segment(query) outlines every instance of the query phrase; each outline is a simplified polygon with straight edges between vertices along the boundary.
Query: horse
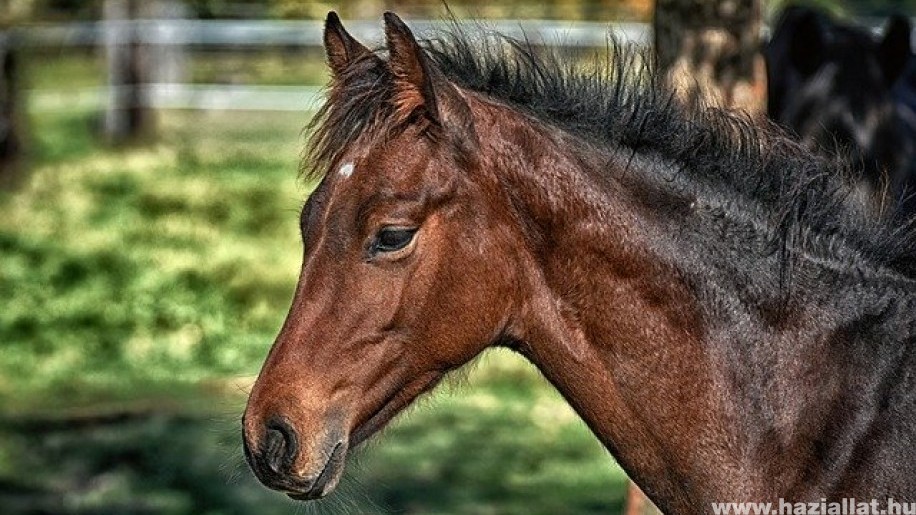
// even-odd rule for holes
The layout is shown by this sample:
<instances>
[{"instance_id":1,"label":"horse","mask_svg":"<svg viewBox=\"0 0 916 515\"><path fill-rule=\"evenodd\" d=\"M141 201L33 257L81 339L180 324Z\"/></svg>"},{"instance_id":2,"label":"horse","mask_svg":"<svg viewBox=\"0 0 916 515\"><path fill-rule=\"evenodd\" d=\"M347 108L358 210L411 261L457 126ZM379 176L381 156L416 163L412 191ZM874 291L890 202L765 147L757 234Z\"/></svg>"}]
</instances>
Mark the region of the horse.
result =
<instances>
[{"instance_id":1,"label":"horse","mask_svg":"<svg viewBox=\"0 0 916 515\"><path fill-rule=\"evenodd\" d=\"M897 114L901 122L906 139L913 145L916 140L916 54L911 54L906 66L892 89ZM908 165L906 175L898 180L901 184L896 188L900 193L901 213L905 216L909 216L916 212L916 160L911 160Z\"/></svg>"},{"instance_id":2,"label":"horse","mask_svg":"<svg viewBox=\"0 0 916 515\"><path fill-rule=\"evenodd\" d=\"M893 208L902 202L916 183L916 140L906 114L906 105L898 101L906 91L898 84L911 57L910 44L911 25L906 17L891 16L880 42L862 28L837 22L821 11L806 7L790 6L783 11L764 51L768 70L768 116L797 134L810 148L839 153L855 162L862 173L861 186L866 197L882 199L886 189L890 191Z\"/></svg>"},{"instance_id":3,"label":"horse","mask_svg":"<svg viewBox=\"0 0 916 515\"><path fill-rule=\"evenodd\" d=\"M913 230L862 213L851 200L853 172L812 153L774 127L733 112L682 105L658 81L651 65L623 50L593 69L577 69L555 55L500 35L474 36L457 27L431 40L419 40L395 13L384 14L385 47L372 51L353 38L332 11L327 18L323 40L332 77L327 101L315 116L302 174L319 183L302 208L300 223L304 258L288 315L251 390L242 420L245 455L254 473L264 485L302 500L324 497L338 485L349 452L376 433L418 397L491 346L510 348L531 362L562 395L635 482L665 513L711 513L713 502L885 498L916 501L916 263Z\"/></svg>"}]
</instances>

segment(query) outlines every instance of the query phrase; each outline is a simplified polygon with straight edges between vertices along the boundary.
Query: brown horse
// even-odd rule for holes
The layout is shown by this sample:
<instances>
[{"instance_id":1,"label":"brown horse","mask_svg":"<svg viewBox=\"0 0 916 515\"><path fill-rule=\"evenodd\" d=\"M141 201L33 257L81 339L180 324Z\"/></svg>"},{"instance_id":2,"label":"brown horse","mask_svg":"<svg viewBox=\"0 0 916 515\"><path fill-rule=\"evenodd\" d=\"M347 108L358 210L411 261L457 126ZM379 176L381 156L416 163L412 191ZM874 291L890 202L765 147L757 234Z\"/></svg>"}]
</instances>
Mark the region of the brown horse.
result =
<instances>
[{"instance_id":1,"label":"brown horse","mask_svg":"<svg viewBox=\"0 0 916 515\"><path fill-rule=\"evenodd\" d=\"M419 395L490 346L507 346L530 360L563 395L625 469L662 510L672 513L710 513L712 502L890 497L916 501L916 254L912 236L860 211L848 198L852 174L815 157L771 128L757 128L744 118L719 111L679 106L651 77L618 52L604 69L581 73L519 42L493 36L471 39L459 32L420 44L397 16L385 14L386 49L374 52L352 39L332 12L326 23L325 44L333 78L329 100L315 118L309 174L322 180L301 213L304 260L291 309L252 391L243 421L246 457L261 482L301 500L327 495L340 479L348 451L375 433Z\"/></svg>"}]
</instances>

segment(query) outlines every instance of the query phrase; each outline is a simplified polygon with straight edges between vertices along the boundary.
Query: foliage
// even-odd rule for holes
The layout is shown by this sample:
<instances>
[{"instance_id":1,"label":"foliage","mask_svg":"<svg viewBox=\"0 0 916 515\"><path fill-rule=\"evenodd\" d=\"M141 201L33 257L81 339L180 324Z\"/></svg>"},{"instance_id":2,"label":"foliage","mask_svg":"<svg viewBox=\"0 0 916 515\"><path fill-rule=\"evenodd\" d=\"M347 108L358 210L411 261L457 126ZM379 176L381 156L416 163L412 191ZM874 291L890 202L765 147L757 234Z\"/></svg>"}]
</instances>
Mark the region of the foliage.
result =
<instances>
[{"instance_id":1,"label":"foliage","mask_svg":"<svg viewBox=\"0 0 916 515\"><path fill-rule=\"evenodd\" d=\"M29 17L34 9L35 0L0 0L0 29L12 23Z\"/></svg>"},{"instance_id":2,"label":"foliage","mask_svg":"<svg viewBox=\"0 0 916 515\"><path fill-rule=\"evenodd\" d=\"M433 18L443 16L443 3L438 0L399 0L394 2L382 0L178 0L188 7L189 16L202 19L237 18L322 19L329 10L338 10L345 18L374 19L387 9L394 9L407 16ZM650 21L654 0L552 0L537 2L530 0L451 0L447 2L450 10L461 16L492 18L532 18L577 19L597 21L628 20ZM99 19L103 0L0 0L0 23L29 20L58 21ZM896 13L916 13L916 0L770 0L765 2L768 14L773 14L789 3L802 3L816 5L835 14L862 16L884 16Z\"/></svg>"},{"instance_id":3,"label":"foliage","mask_svg":"<svg viewBox=\"0 0 916 515\"><path fill-rule=\"evenodd\" d=\"M394 2L383 0L197 0L179 0L186 4L192 17L204 19L221 18L258 18L267 17L293 19L321 19L332 9L340 11L343 16L353 18L377 18L385 9L395 9L403 14L422 17L441 17L444 13L443 2L436 0L401 0ZM447 5L456 12L480 17L521 18L591 19L601 21L617 19L648 19L652 4L651 0L553 0L538 2L527 0L451 0ZM30 19L40 20L89 19L97 18L101 11L102 0L0 0L0 7L4 2L24 5L29 8L24 11Z\"/></svg>"}]
</instances>

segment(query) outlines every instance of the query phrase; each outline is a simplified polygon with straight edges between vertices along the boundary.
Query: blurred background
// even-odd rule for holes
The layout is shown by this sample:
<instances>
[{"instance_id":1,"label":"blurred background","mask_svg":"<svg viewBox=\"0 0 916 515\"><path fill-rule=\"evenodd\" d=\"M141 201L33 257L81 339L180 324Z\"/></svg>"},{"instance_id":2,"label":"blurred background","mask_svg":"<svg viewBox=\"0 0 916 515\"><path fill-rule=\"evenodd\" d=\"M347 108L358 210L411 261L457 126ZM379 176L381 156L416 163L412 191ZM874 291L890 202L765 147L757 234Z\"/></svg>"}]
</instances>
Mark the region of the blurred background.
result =
<instances>
[{"instance_id":1,"label":"blurred background","mask_svg":"<svg viewBox=\"0 0 916 515\"><path fill-rule=\"evenodd\" d=\"M287 311L301 260L298 211L313 186L296 180L306 125L327 79L321 42L321 22L329 9L337 10L358 39L379 42L382 11L395 9L422 33L447 14L440 1L353 0L336 2L293 0L0 0L0 335L0 514L165 514L380 513L619 513L626 494L626 477L570 409L531 367L507 352L492 351L389 428L351 462L345 483L331 499L304 507L258 485L243 462L238 424L247 392ZM546 45L560 45L573 56L603 48L609 24L620 37L642 44L650 43L653 0L449 0L456 17L483 18L503 32L525 33ZM916 0L817 1L835 14L879 26L888 13L916 14ZM765 23L783 4L775 0L763 4Z\"/></svg>"}]
</instances>

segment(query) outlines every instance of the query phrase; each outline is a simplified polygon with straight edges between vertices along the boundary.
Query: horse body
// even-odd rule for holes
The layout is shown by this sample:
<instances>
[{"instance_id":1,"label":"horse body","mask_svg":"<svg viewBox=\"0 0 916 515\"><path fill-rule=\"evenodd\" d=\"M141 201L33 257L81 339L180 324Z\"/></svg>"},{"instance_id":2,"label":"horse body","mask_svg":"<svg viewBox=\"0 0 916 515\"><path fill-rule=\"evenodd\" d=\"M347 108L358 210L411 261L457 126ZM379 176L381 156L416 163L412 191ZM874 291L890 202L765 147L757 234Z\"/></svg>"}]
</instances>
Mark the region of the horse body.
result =
<instances>
[{"instance_id":1,"label":"horse body","mask_svg":"<svg viewBox=\"0 0 916 515\"><path fill-rule=\"evenodd\" d=\"M605 81L577 79L525 49L476 52L464 38L422 48L399 19L387 14L388 61L358 45L330 15L325 40L335 81L328 104L319 116L313 155L324 178L302 211L305 258L292 308L252 392L243 422L247 458L263 483L299 498L316 498L334 489L347 453L445 375L494 344L511 347L536 365L656 504L668 513L709 513L712 502L890 497L915 501L916 427L916 270L907 238L851 209L836 174L792 142L724 114L682 111L657 90L626 92L618 74L610 92Z\"/></svg>"},{"instance_id":2,"label":"horse body","mask_svg":"<svg viewBox=\"0 0 916 515\"><path fill-rule=\"evenodd\" d=\"M550 141L539 134L526 134L521 122L506 134L511 143L492 141L492 155L511 148L502 161L488 164L501 172L508 195L535 203L513 202L523 226L542 228L525 238L526 260L522 308L508 334L517 335L507 343L531 360L564 395L625 468L666 513L703 513L713 500L739 500L871 498L879 491L897 499L912 498L916 485L906 471L916 457L910 443L916 434L912 411L916 397L912 380L896 383L916 370L912 314L916 308L913 281L888 272L864 279L839 258L822 255L803 256L794 266L799 280L788 293L780 289L779 257L762 251L768 243L764 234L723 231L722 220L696 206L711 199L696 198L693 212L660 212L644 192L666 184L640 185L633 190L606 177L600 167L620 166L627 161L623 150L589 166L570 142L540 146L521 156L515 140ZM658 169L643 170L631 163L627 178L657 176ZM781 316L780 303L792 298L791 316ZM886 405L909 406L907 415L886 410ZM573 153L567 162L556 163L560 149ZM551 205L550 195L565 199L561 205ZM510 113L494 113L504 124ZM758 247L745 258L734 254ZM532 177L531 169L547 177Z\"/></svg>"},{"instance_id":3,"label":"horse body","mask_svg":"<svg viewBox=\"0 0 916 515\"><path fill-rule=\"evenodd\" d=\"M894 86L892 93L903 134L910 145L916 146L916 105L916 54L911 54L903 73ZM909 161L906 174L897 177L897 184L893 185L895 191L899 191L902 198L901 211L907 216L912 216L916 211L916 158Z\"/></svg>"}]
</instances>

